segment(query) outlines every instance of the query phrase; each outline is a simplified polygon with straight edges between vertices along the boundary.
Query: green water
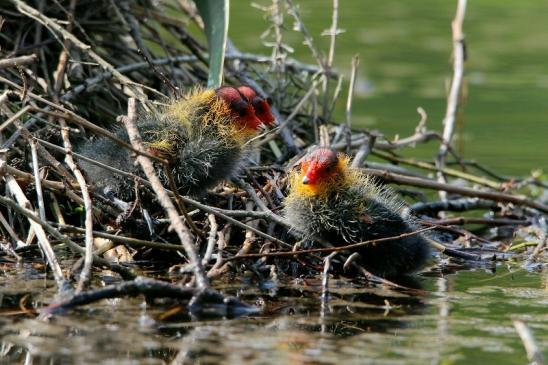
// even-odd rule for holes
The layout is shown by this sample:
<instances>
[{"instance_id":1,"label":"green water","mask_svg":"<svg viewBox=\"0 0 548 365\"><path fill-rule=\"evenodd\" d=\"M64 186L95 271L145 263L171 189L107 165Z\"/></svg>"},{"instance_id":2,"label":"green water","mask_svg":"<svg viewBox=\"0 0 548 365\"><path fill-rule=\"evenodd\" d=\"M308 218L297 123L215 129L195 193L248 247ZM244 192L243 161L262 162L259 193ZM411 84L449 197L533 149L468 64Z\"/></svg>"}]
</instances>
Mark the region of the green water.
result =
<instances>
[{"instance_id":1,"label":"green water","mask_svg":"<svg viewBox=\"0 0 548 365\"><path fill-rule=\"evenodd\" d=\"M547 278L512 267L500 266L495 274L482 269L441 274L438 269L419 276L419 284L425 291L420 295L379 288L369 288L362 282L332 280L330 305L324 320L320 315L320 282L313 280L290 282L261 291L237 282L221 287L226 292L240 294L243 299L252 303L261 298L268 306L261 316L231 320L191 322L179 319L164 321L156 320L170 305L147 306L142 299L124 299L106 300L44 322L25 316L0 315L0 364L75 364L389 364L526 364L525 351L512 323L513 318L524 320L534 333L540 346L548 356L548 313ZM40 274L30 276L22 271L3 275L0 290L4 309L11 303L16 307L23 291L39 304L45 284L50 288L48 295L52 295L53 283L44 281ZM12 287L16 279L25 279L25 286Z\"/></svg>"},{"instance_id":2,"label":"green water","mask_svg":"<svg viewBox=\"0 0 548 365\"><path fill-rule=\"evenodd\" d=\"M464 26L469 57L466 66L466 100L457 131L456 146L465 158L477 160L504 174L528 174L534 169L548 170L548 75L546 71L548 62L548 3L544 1L518 1L482 0L469 2ZM446 103L446 89L452 73L451 58L452 47L450 23L456 9L456 1L425 0L421 1L402 1L346 0L339 3L339 27L347 31L337 38L335 65L348 78L352 56L357 53L361 61L354 110L353 125L379 130L391 139L396 133L403 137L412 133L419 119L416 109L421 105L429 114L428 127L440 131ZM268 26L260 11L249 7L249 1L232 1L230 35L237 46L246 51L269 54L269 50L257 38ZM320 36L322 31L330 27L332 0L299 0L303 20L313 36L318 48L327 52L328 37ZM286 16L286 43L295 48L294 58L314 63L306 47L302 46L302 37L292 30L293 20ZM437 144L433 142L414 151L415 156L431 159L437 151ZM342 110L346 99L345 94L340 103L339 120L343 120ZM269 4L263 0L259 4Z\"/></svg>"}]
</instances>

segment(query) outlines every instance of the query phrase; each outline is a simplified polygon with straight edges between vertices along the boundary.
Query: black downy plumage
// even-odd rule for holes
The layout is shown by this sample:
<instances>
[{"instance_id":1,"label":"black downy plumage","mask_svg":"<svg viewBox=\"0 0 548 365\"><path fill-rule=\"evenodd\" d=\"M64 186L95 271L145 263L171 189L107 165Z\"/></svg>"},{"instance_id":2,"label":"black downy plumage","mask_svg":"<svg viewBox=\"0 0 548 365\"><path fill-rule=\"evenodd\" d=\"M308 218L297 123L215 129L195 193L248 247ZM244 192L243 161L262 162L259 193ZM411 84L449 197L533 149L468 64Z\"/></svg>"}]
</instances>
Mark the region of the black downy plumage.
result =
<instances>
[{"instance_id":1,"label":"black downy plumage","mask_svg":"<svg viewBox=\"0 0 548 365\"><path fill-rule=\"evenodd\" d=\"M292 172L290 192L285 201L285 217L309 238L321 238L336 246L395 236L412 232L417 229L412 218L403 213L403 203L388 189L380 185L357 169L348 166L348 158L343 155L338 155L330 149L321 148L314 151L304 159L298 171ZM422 235L417 234L362 247L357 250L361 256L360 263L367 269L377 275L385 277L394 277L413 273L423 267L430 257L430 245Z\"/></svg>"}]
</instances>

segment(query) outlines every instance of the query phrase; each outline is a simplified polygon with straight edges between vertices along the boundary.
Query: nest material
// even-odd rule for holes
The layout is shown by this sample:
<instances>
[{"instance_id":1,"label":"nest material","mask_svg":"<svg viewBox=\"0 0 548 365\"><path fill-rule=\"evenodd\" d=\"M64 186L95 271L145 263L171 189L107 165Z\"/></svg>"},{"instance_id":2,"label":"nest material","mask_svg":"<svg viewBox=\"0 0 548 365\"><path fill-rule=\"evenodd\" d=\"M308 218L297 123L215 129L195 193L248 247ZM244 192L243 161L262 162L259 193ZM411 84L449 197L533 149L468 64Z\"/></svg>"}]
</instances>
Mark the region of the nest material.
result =
<instances>
[{"instance_id":1,"label":"nest material","mask_svg":"<svg viewBox=\"0 0 548 365\"><path fill-rule=\"evenodd\" d=\"M14 66L0 69L2 92L0 104L4 121L1 128L4 169L3 188L11 195L15 194L9 178L15 179L32 206L43 208L40 225L49 220L59 234L81 244L84 239L81 199L75 170L64 154L71 143L95 134L108 135L117 126L116 117L126 114L127 97L137 97L143 108L154 109L153 102L166 103L174 94L204 83L207 77L206 46L188 31L190 22L200 20L190 6L184 6L184 2L166 2L154 7L145 1L41 1L38 10L23 1L13 0L2 7L2 58L30 57ZM251 267L256 275L267 276L277 271L291 276L316 274L321 267L322 252L311 252L297 256L288 252L301 237L280 214L287 191L286 173L311 146L322 145L349 152L360 167L371 153L383 159L383 163L367 164L367 173L380 177L381 182L393 181L412 186L412 197L422 197L421 188L443 189L450 193L449 202L409 201L425 225L438 225L456 248L484 243L486 239L453 224L471 221L482 225L479 233L489 233L488 228L502 225L510 230L500 230L487 237L503 250L514 231L528 238L546 240L542 223L548 209L542 201L522 197L523 193L546 191L546 184L534 178L511 180L476 169L463 169L458 173L444 171L449 178L460 177L467 187L438 186L426 175L436 168L426 160L418 172L409 170L414 161L404 159L405 149L415 144L439 141L439 135L420 124L413 136L395 141L338 123L332 112L340 92L337 83L338 75L331 69L304 65L287 58L281 43L276 40L272 58L243 54L231 47L227 56L226 81L233 84L250 83L272 97L281 126L253 141L254 148L239 179L218 186L199 202L184 198L205 269L211 279ZM181 282L191 280L185 258L176 238L169 230L169 221L161 210L154 213L159 240L123 238L144 232L121 232L121 237L110 236L112 224L123 212L94 196L94 227L114 245L125 245L130 260L162 259L159 267L173 266ZM15 255L28 255L23 243L29 235L31 224L21 213L5 202L0 211L10 222L0 227L3 242L7 243L6 252ZM458 206L460 211L482 209L484 216L455 220L436 218L440 211L450 212ZM138 200L124 220L142 220ZM32 160L31 147L35 142L39 158ZM34 176L37 172L42 180L40 187L36 186ZM296 260L298 267L288 265L288 260ZM69 134L70 139L63 138L63 130ZM232 265L236 261L246 265ZM68 254L77 259L79 254Z\"/></svg>"}]
</instances>

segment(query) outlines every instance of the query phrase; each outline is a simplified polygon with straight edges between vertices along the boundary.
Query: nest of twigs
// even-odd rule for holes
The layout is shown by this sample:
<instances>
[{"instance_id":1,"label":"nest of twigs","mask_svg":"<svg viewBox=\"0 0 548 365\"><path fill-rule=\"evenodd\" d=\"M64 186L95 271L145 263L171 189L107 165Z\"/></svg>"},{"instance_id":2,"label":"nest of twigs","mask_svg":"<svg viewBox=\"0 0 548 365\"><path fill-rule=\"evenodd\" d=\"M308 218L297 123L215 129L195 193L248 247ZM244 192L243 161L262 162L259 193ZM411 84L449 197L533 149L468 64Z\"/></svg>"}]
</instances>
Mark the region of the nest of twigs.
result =
<instances>
[{"instance_id":1,"label":"nest of twigs","mask_svg":"<svg viewBox=\"0 0 548 365\"><path fill-rule=\"evenodd\" d=\"M71 144L117 126L117 117L127 114L128 97L136 98L146 109L207 80L207 47L188 28L200 29L201 21L191 3L176 1L153 6L146 1L34 1L10 0L0 10L2 44L0 66L0 94L3 195L0 208L0 236L5 260L33 260L42 249L61 288L73 285L82 271L80 290L90 278L88 260L70 267L59 267L59 256L77 261L85 256L91 225L85 214L90 209L82 195L82 182L78 178L78 155L72 153ZM466 259L504 258L516 233L523 241L538 243L518 249L531 264L543 251L542 244L546 241L545 218L548 208L545 202L547 185L533 177L521 179L503 177L478 164L464 161L450 149L442 169L434 160L418 162L405 157L405 151L419 143L441 143L441 134L427 129L423 115L414 135L391 142L378 133L352 127L348 117L346 122L333 118L333 110L342 93L340 77L315 46L303 23L299 28L320 66L305 65L289 59L280 34L279 12L285 11L299 23L299 11L289 0L284 9L265 9L272 22L271 57L240 53L233 45L227 51L225 82L233 84L248 83L273 99L279 125L254 140L255 151L238 179L220 185L199 201L183 198L176 207L187 210L186 232L190 235L209 279L236 276L249 269L260 283L273 275L291 277L317 275L323 268L322 258L330 252L305 251L298 236L281 215L286 188L286 172L312 146L323 145L352 154L355 166L361 166L384 182L405 185L401 192L424 226L436 226L447 247L446 253ZM154 238L141 233L138 222L142 219L138 206L121 227L118 223L120 211L94 196L90 188L95 267L90 277L99 278L105 267L131 280L142 267L171 273L171 281L184 284L196 279L196 264L190 262L177 234L170 230L172 222L163 210L154 212L158 225ZM445 199L440 199L427 191L446 191Z\"/></svg>"}]
</instances>

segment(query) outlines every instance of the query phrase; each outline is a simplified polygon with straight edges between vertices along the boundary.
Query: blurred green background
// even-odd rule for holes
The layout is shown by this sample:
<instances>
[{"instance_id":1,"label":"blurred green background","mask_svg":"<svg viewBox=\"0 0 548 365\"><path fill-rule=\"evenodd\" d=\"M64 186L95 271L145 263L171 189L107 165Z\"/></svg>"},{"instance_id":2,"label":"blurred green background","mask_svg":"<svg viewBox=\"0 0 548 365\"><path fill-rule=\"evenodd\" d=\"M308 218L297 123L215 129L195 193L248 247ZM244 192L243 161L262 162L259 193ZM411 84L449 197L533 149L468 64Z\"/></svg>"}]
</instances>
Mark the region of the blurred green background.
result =
<instances>
[{"instance_id":1,"label":"blurred green background","mask_svg":"<svg viewBox=\"0 0 548 365\"><path fill-rule=\"evenodd\" d=\"M534 169L548 170L548 71L548 2L539 0L519 1L482 0L469 1L464 26L468 51L466 67L466 99L461 120L458 125L455 145L465 158L477 160L504 174L528 174ZM353 125L379 130L390 138L397 134L403 137L412 134L419 119L416 109L420 105L428 112L428 127L440 131L446 103L446 92L452 72L451 58L452 48L450 23L455 13L456 1L423 0L419 1L405 1L341 0L339 6L339 27L347 31L338 36L335 65L349 80L351 57L358 52L361 61L353 113ZM263 45L258 36L269 26L262 11L251 6L251 1L231 1L230 37L241 50L269 55L271 50ZM327 54L329 38L320 34L331 25L332 0L298 0L303 19L319 48ZM295 48L294 59L314 63L299 33L293 31L293 18L286 15L284 41ZM439 146L433 142L414 151L412 155L430 160ZM339 102L337 119L342 121L346 92ZM270 1L260 0L258 4L268 6Z\"/></svg>"}]
</instances>

